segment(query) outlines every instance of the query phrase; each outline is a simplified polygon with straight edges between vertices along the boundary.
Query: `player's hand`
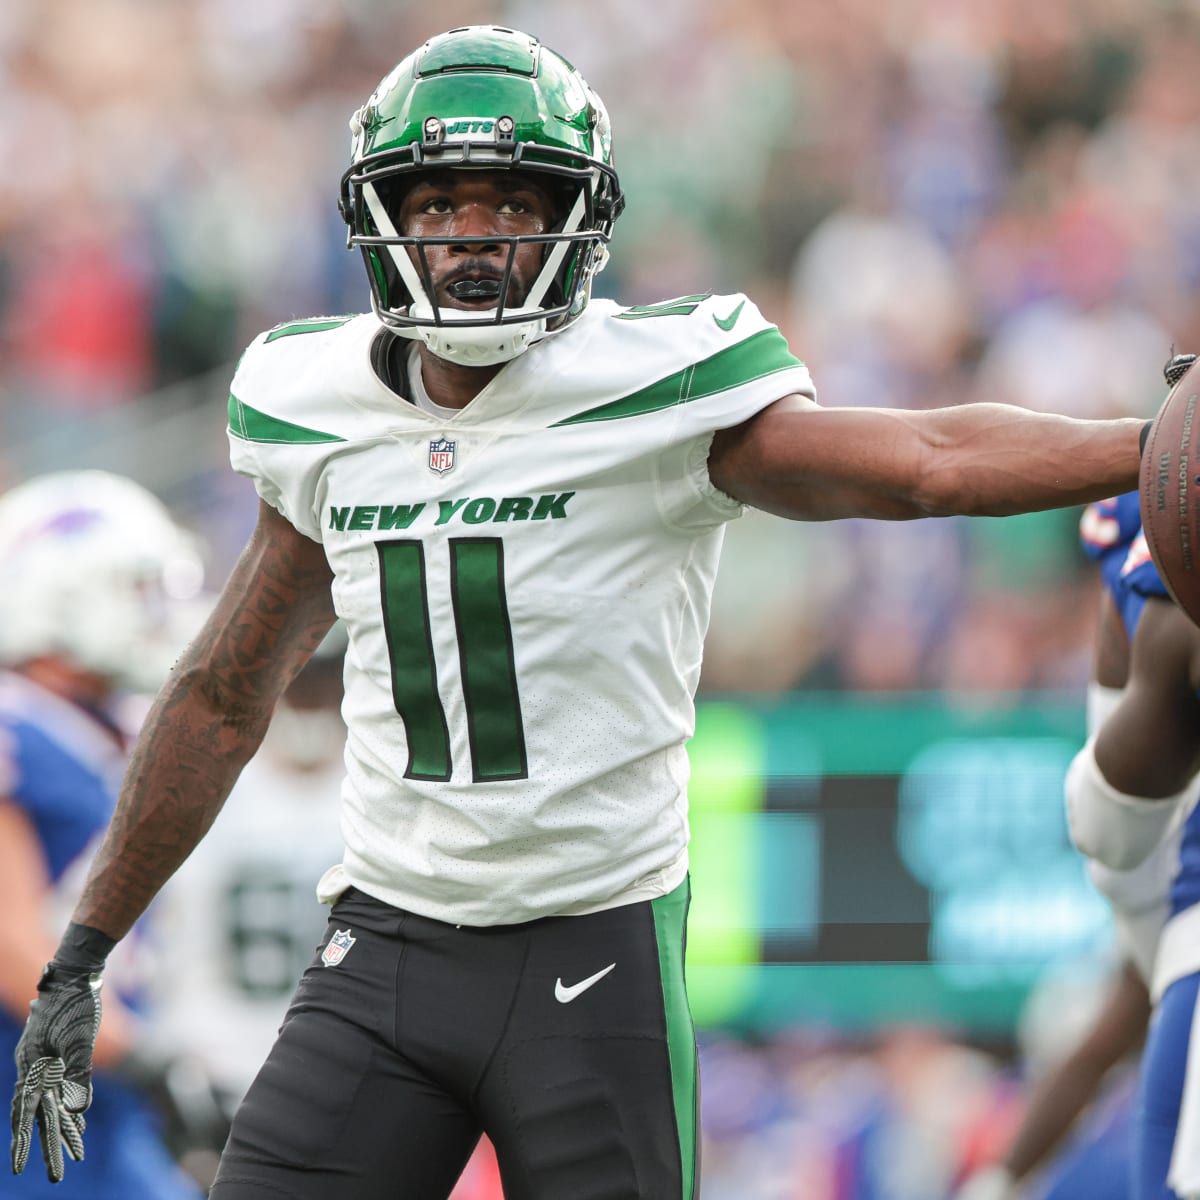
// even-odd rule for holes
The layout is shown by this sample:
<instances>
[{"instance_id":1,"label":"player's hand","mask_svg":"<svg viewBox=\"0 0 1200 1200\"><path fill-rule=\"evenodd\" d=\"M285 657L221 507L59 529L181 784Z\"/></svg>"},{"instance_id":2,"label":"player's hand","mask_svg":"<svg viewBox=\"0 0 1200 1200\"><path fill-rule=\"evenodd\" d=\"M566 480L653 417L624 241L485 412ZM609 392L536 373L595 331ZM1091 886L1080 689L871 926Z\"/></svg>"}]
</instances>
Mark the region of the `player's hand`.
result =
<instances>
[{"instance_id":1,"label":"player's hand","mask_svg":"<svg viewBox=\"0 0 1200 1200\"><path fill-rule=\"evenodd\" d=\"M71 1159L78 1162L84 1158L84 1113L92 1101L92 1055L101 1017L100 973L70 972L52 963L45 968L23 1033L16 1050L17 1080L13 1099L11 1157L13 1174L20 1174L26 1165L32 1144L35 1119L49 1181L59 1183L64 1177L64 1146Z\"/></svg>"}]
</instances>

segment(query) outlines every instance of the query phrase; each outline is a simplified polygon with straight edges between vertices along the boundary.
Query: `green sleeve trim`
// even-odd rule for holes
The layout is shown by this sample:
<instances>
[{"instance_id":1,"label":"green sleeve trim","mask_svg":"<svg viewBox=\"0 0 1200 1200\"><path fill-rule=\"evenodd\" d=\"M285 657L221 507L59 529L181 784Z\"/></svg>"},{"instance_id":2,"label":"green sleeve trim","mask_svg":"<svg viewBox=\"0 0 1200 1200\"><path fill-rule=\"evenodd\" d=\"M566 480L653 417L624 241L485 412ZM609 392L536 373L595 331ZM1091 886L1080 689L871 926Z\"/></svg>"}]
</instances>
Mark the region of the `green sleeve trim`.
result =
<instances>
[{"instance_id":1,"label":"green sleeve trim","mask_svg":"<svg viewBox=\"0 0 1200 1200\"><path fill-rule=\"evenodd\" d=\"M228 404L229 432L244 441L269 444L316 444L345 442L344 438L304 427L267 415L240 401L234 394L230 393Z\"/></svg>"},{"instance_id":2,"label":"green sleeve trim","mask_svg":"<svg viewBox=\"0 0 1200 1200\"><path fill-rule=\"evenodd\" d=\"M340 327L352 320L352 316L339 317L290 322L276 328L267 334L263 344L268 344L278 339L291 336L328 330Z\"/></svg>"},{"instance_id":3,"label":"green sleeve trim","mask_svg":"<svg viewBox=\"0 0 1200 1200\"><path fill-rule=\"evenodd\" d=\"M625 397L560 421L555 427L626 418L658 411L735 388L782 371L804 366L803 362L792 355L785 339L778 329L771 327Z\"/></svg>"},{"instance_id":4,"label":"green sleeve trim","mask_svg":"<svg viewBox=\"0 0 1200 1200\"><path fill-rule=\"evenodd\" d=\"M706 293L681 297L652 304L631 306L614 315L615 319L629 321L676 315L691 315L711 293Z\"/></svg>"}]
</instances>

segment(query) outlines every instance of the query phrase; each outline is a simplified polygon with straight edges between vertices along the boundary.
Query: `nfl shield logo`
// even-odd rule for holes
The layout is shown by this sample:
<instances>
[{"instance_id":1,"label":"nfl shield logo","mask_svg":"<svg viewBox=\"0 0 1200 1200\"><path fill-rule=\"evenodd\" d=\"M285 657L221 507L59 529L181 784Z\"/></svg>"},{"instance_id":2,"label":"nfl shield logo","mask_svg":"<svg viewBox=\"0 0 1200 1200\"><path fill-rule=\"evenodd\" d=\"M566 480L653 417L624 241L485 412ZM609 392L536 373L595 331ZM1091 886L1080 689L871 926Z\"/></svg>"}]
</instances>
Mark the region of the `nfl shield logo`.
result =
<instances>
[{"instance_id":1,"label":"nfl shield logo","mask_svg":"<svg viewBox=\"0 0 1200 1200\"><path fill-rule=\"evenodd\" d=\"M455 458L456 442L443 438L436 438L430 441L428 464L431 470L440 475L446 473L455 466Z\"/></svg>"},{"instance_id":2,"label":"nfl shield logo","mask_svg":"<svg viewBox=\"0 0 1200 1200\"><path fill-rule=\"evenodd\" d=\"M351 935L350 929L343 931L337 930L334 934L325 948L321 956L322 961L325 966L336 966L342 961L357 939Z\"/></svg>"}]
</instances>

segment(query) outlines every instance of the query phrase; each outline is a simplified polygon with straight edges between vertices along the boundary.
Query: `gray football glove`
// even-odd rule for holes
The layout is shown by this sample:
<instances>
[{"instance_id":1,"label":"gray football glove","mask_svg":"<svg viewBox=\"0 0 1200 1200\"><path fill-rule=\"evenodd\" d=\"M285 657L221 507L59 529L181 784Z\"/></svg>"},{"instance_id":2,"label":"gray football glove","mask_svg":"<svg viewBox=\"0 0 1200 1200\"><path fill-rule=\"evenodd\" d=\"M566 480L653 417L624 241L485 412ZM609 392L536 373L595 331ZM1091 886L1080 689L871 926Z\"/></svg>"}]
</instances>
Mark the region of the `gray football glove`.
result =
<instances>
[{"instance_id":1,"label":"gray football glove","mask_svg":"<svg viewBox=\"0 0 1200 1200\"><path fill-rule=\"evenodd\" d=\"M101 1019L100 973L66 971L52 963L45 968L23 1033L16 1050L17 1079L12 1106L11 1166L14 1174L21 1174L30 1155L35 1119L49 1181L59 1183L64 1177L63 1147L76 1163L84 1158L84 1113L92 1101L91 1071L94 1046Z\"/></svg>"}]
</instances>

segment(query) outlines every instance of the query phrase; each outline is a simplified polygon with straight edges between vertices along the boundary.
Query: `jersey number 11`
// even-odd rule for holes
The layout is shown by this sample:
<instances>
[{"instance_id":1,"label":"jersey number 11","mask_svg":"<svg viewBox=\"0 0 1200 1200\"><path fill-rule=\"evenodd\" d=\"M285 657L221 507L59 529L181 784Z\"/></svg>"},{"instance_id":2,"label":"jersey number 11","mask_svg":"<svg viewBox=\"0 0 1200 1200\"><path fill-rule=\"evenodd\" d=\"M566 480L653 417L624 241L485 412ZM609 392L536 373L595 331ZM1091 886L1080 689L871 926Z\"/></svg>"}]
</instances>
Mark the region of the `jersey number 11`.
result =
<instances>
[{"instance_id":1,"label":"jersey number 11","mask_svg":"<svg viewBox=\"0 0 1200 1200\"><path fill-rule=\"evenodd\" d=\"M454 616L474 783L528 778L528 767L505 589L503 546L500 538L451 538L449 587ZM449 781L452 771L449 730L438 687L429 610L429 595L424 546L419 540L377 541L383 615L389 654L394 705L405 725L409 749L406 779Z\"/></svg>"}]
</instances>

